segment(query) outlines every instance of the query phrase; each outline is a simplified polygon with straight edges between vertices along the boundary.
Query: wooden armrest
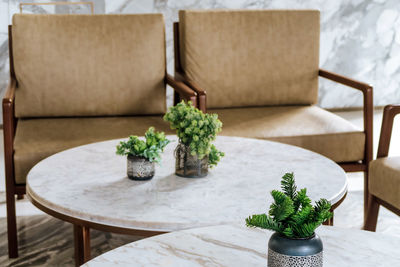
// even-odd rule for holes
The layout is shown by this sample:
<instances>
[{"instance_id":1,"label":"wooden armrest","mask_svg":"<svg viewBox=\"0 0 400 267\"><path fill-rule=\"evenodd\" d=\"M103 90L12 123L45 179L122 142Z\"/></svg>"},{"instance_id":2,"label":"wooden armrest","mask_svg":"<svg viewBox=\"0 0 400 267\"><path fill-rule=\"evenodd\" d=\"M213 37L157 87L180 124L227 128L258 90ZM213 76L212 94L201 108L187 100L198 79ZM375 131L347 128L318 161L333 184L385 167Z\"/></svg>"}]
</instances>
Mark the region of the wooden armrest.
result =
<instances>
[{"instance_id":1,"label":"wooden armrest","mask_svg":"<svg viewBox=\"0 0 400 267\"><path fill-rule=\"evenodd\" d=\"M14 150L13 146L16 126L16 120L14 114L14 101L15 91L17 84L16 80L12 75L5 94L3 98L3 102L2 106L3 112L3 127L4 149L4 156L5 164L6 180L7 190L13 187L15 183L14 178L14 169L13 156Z\"/></svg>"},{"instance_id":2,"label":"wooden armrest","mask_svg":"<svg viewBox=\"0 0 400 267\"><path fill-rule=\"evenodd\" d=\"M342 84L365 92L369 91L367 90L372 90L372 86L366 83L361 82L338 74L321 69L319 69L319 76L323 77L328 79Z\"/></svg>"},{"instance_id":3,"label":"wooden armrest","mask_svg":"<svg viewBox=\"0 0 400 267\"><path fill-rule=\"evenodd\" d=\"M206 91L204 90L193 81L192 81L185 76L185 75L180 72L176 72L175 75L176 80L183 82L192 88L197 94L202 95L206 95Z\"/></svg>"},{"instance_id":4,"label":"wooden armrest","mask_svg":"<svg viewBox=\"0 0 400 267\"><path fill-rule=\"evenodd\" d=\"M182 82L180 81L175 80L171 75L167 74L166 75L166 80L167 84L174 88L175 91L182 97L186 100L189 101L191 101L194 106L197 106L197 93L189 87Z\"/></svg>"},{"instance_id":5,"label":"wooden armrest","mask_svg":"<svg viewBox=\"0 0 400 267\"><path fill-rule=\"evenodd\" d=\"M14 78L10 78L10 81L7 87L5 94L3 98L3 104L6 103L12 103L14 102L15 94L16 84L17 86L16 80Z\"/></svg>"},{"instance_id":6,"label":"wooden armrest","mask_svg":"<svg viewBox=\"0 0 400 267\"><path fill-rule=\"evenodd\" d=\"M372 160L373 138L373 87L369 84L354 80L350 78L334 73L321 69L319 69L319 76L323 77L328 79L350 87L358 90L362 91L363 95L363 105L364 127L364 132L366 136L365 155L365 160L367 164Z\"/></svg>"},{"instance_id":7,"label":"wooden armrest","mask_svg":"<svg viewBox=\"0 0 400 267\"><path fill-rule=\"evenodd\" d=\"M400 105L389 105L385 106L383 114L381 130L379 142L377 157L379 158L382 157L387 157L388 155L390 144L391 138L394 119L395 116L400 113Z\"/></svg>"},{"instance_id":8,"label":"wooden armrest","mask_svg":"<svg viewBox=\"0 0 400 267\"><path fill-rule=\"evenodd\" d=\"M197 93L198 97L198 108L205 113L206 111L206 91L199 86L198 84L191 80L186 77L183 73L176 71L175 76L176 79L184 83Z\"/></svg>"}]
</instances>

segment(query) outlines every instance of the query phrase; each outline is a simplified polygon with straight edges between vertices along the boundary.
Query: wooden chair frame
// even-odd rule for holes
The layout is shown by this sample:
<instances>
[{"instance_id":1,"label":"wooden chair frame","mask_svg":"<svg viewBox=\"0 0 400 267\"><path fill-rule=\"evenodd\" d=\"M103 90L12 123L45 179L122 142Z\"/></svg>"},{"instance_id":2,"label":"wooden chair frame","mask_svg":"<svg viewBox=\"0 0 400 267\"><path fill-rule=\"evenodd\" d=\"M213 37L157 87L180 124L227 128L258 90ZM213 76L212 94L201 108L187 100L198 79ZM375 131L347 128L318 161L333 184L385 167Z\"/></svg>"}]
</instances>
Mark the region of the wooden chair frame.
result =
<instances>
[{"instance_id":1,"label":"wooden chair frame","mask_svg":"<svg viewBox=\"0 0 400 267\"><path fill-rule=\"evenodd\" d=\"M25 184L16 184L14 173L14 138L18 120L15 116L14 110L15 102L15 91L18 86L14 67L12 37L12 26L9 24L8 29L9 43L10 81L2 101L3 115L4 154L5 164L6 195L7 215L8 247L9 258L14 258L18 257L18 248L17 227L15 207L15 198L16 194L21 199L26 192L26 188ZM182 82L178 81L172 76L166 73L165 78L165 83L171 86L178 97L187 101L192 101L193 105L197 106L197 93ZM75 228L75 240L88 240L88 231L86 227ZM83 263L82 252L76 250L76 256L77 262ZM100 226L95 229L107 231L111 229L101 226Z\"/></svg>"},{"instance_id":2,"label":"wooden chair frame","mask_svg":"<svg viewBox=\"0 0 400 267\"><path fill-rule=\"evenodd\" d=\"M378 158L388 157L390 145L393 126L394 119L400 112L400 105L387 105L384 109L381 128L377 157ZM364 229L371 231L376 231L376 228L379 210L380 205L381 205L388 209L399 216L400 216L400 209L395 207L389 203L372 194L369 194L369 198L368 209Z\"/></svg>"},{"instance_id":3,"label":"wooden chair frame","mask_svg":"<svg viewBox=\"0 0 400 267\"><path fill-rule=\"evenodd\" d=\"M321 69L319 69L319 76L347 86L360 91L363 93L363 115L365 139L364 157L361 161L355 162L337 162L346 172L364 172L364 221L366 217L368 198L368 167L369 163L372 159L373 151L373 88L371 85L358 81ZM191 80L186 76L182 67L180 57L179 22L175 22L173 26L174 34L175 69L175 78L178 80L183 82L194 90L198 95L198 107L204 112L206 112L206 108L207 94L205 89L200 87L195 81ZM174 99L175 103L179 101L179 96L176 94Z\"/></svg>"}]
</instances>

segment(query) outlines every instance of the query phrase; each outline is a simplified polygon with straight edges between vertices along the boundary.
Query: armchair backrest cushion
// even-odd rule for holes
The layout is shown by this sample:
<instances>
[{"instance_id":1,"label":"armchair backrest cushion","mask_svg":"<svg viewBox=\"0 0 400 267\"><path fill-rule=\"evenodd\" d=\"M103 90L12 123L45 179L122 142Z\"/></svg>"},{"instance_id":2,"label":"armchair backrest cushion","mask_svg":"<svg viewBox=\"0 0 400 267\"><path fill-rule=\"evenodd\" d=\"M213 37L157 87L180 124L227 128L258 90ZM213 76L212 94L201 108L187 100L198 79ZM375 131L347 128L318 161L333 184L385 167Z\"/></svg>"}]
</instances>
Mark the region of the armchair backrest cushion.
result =
<instances>
[{"instance_id":1,"label":"armchair backrest cushion","mask_svg":"<svg viewBox=\"0 0 400 267\"><path fill-rule=\"evenodd\" d=\"M156 114L164 113L166 108L165 83L164 79L166 70L164 20L162 14L114 15L44 15L18 14L13 16L12 32L13 44L13 60L18 86L16 90L15 113L17 117L93 116Z\"/></svg>"},{"instance_id":2,"label":"armchair backrest cushion","mask_svg":"<svg viewBox=\"0 0 400 267\"><path fill-rule=\"evenodd\" d=\"M230 11L226 10L204 11L183 10L179 12L179 27L180 55L182 68L187 77L207 91L207 107L213 108L252 106L313 104L317 102L318 94L319 38L320 31L319 11L313 10L242 10Z\"/></svg>"}]
</instances>

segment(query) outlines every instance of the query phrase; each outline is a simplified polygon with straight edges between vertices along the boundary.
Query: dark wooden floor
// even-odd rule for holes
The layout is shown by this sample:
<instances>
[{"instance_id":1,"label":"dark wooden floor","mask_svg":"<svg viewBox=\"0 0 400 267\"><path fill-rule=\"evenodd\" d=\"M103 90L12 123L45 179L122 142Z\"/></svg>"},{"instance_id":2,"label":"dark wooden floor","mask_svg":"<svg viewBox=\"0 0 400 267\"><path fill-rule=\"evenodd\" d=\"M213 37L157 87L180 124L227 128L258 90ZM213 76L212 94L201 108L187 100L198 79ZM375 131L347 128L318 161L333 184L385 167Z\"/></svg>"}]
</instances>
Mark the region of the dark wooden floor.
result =
<instances>
[{"instance_id":1,"label":"dark wooden floor","mask_svg":"<svg viewBox=\"0 0 400 267\"><path fill-rule=\"evenodd\" d=\"M31 216L22 216L18 217L19 247L19 258L15 259L8 259L7 250L6 221L5 217L0 219L0 266L74 266L73 228L70 224L51 217L47 215L33 215ZM119 246L135 241L139 237L112 234L91 230L92 257L94 257Z\"/></svg>"}]
</instances>

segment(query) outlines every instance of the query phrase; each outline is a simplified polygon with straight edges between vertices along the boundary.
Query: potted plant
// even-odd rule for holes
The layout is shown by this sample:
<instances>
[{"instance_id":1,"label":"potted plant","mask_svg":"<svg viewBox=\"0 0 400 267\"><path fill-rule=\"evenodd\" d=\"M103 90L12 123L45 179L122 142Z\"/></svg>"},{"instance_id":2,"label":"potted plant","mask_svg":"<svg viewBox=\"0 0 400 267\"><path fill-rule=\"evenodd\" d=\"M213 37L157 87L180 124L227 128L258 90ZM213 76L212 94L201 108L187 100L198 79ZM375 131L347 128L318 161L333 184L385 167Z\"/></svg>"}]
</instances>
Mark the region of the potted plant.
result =
<instances>
[{"instance_id":1,"label":"potted plant","mask_svg":"<svg viewBox=\"0 0 400 267\"><path fill-rule=\"evenodd\" d=\"M135 180L149 180L154 176L155 172L155 162L159 163L161 159L160 155L163 151L166 145L170 142L165 136L164 132L155 132L154 127L150 127L145 134L145 140L141 140L136 136L130 136L127 141L121 141L117 147L116 154L119 155L127 156L127 174L130 179Z\"/></svg>"},{"instance_id":2,"label":"potted plant","mask_svg":"<svg viewBox=\"0 0 400 267\"><path fill-rule=\"evenodd\" d=\"M246 225L250 227L257 227L271 230L275 232L271 237L268 244L268 267L302 266L319 267L323 265L323 245L321 240L315 231L321 224L332 217L331 206L329 202L325 199L321 199L313 206L310 199L306 193L306 188L296 191L297 190L293 173L287 173L282 177L281 186L283 192L276 190L270 192L275 202L270 206L269 215L265 214L253 215L246 219Z\"/></svg>"},{"instance_id":3,"label":"potted plant","mask_svg":"<svg viewBox=\"0 0 400 267\"><path fill-rule=\"evenodd\" d=\"M217 114L205 114L201 111L193 106L191 102L186 103L182 101L175 106L171 107L164 117L164 120L170 122L171 129L176 129L176 132L179 139L179 143L175 151L176 163L176 175L184 177L203 177L207 175L208 171L208 167L216 166L220 159L225 154L217 149L211 142L215 140L217 133L221 131L222 125L221 121L218 118Z\"/></svg>"}]
</instances>

